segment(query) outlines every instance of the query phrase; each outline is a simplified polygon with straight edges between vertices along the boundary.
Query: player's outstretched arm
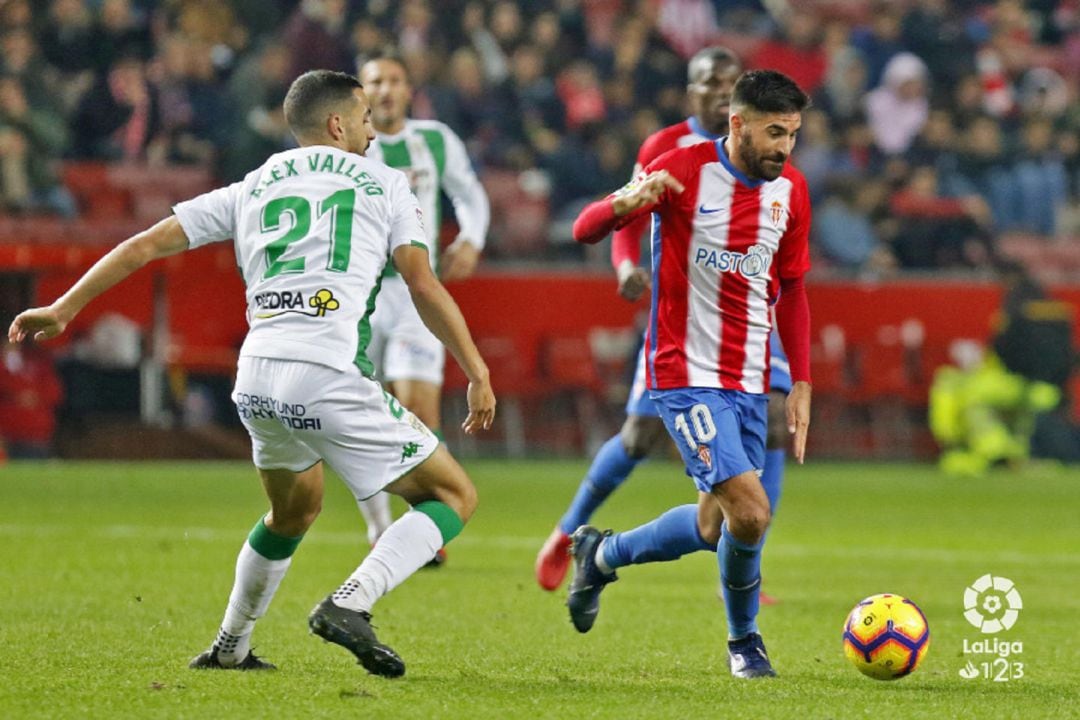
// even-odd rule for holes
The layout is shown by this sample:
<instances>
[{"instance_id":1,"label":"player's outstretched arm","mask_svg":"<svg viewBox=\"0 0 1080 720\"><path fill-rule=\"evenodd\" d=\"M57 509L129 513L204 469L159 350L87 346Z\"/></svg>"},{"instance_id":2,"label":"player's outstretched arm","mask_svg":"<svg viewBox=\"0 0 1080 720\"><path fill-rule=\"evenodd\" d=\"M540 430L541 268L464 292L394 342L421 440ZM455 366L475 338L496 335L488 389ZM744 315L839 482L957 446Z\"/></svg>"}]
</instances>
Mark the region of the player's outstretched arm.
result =
<instances>
[{"instance_id":1,"label":"player's outstretched arm","mask_svg":"<svg viewBox=\"0 0 1080 720\"><path fill-rule=\"evenodd\" d=\"M682 183L665 170L656 170L636 178L618 191L599 201L589 204L581 213L573 225L573 236L576 242L591 244L598 242L613 230L623 224L622 218L627 218L635 213L648 211L656 204L664 193L670 190L680 194L684 189Z\"/></svg>"},{"instance_id":2,"label":"player's outstretched arm","mask_svg":"<svg viewBox=\"0 0 1080 720\"><path fill-rule=\"evenodd\" d=\"M496 401L490 382L489 371L474 343L464 319L456 303L431 271L426 248L409 245L396 248L393 253L394 265L408 286L414 304L424 323L440 341L444 343L458 362L469 381L467 396L469 414L461 427L470 434L479 429L489 429L494 418Z\"/></svg>"},{"instance_id":3,"label":"player's outstretched arm","mask_svg":"<svg viewBox=\"0 0 1080 720\"><path fill-rule=\"evenodd\" d=\"M120 243L98 261L65 293L49 306L29 309L19 314L9 328L8 335L10 342L18 342L30 336L37 340L49 339L60 335L72 319L93 299L151 261L181 252L188 248L188 239L176 217L170 216L144 231Z\"/></svg>"}]
</instances>

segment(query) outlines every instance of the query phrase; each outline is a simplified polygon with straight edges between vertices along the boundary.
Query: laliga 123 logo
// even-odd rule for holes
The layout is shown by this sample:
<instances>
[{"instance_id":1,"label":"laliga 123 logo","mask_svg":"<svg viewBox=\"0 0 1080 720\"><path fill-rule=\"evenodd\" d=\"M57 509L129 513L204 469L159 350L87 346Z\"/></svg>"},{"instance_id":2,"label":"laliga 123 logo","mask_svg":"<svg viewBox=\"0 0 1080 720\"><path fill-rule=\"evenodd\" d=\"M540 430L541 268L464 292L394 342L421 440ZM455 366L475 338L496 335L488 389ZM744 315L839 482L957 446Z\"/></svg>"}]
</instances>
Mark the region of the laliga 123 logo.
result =
<instances>
[{"instance_id":1,"label":"laliga 123 logo","mask_svg":"<svg viewBox=\"0 0 1080 720\"><path fill-rule=\"evenodd\" d=\"M993 635L1011 629L1015 624L1023 605L1020 593L1011 580L1004 577L985 573L964 590L964 618L984 635ZM994 658L989 660L974 663L970 658L959 672L961 678L969 680L981 677L998 682L1020 679L1024 676L1024 664L1014 658L1023 652L1023 643L994 637L970 641L964 638L962 655L988 655Z\"/></svg>"},{"instance_id":2,"label":"laliga 123 logo","mask_svg":"<svg viewBox=\"0 0 1080 720\"><path fill-rule=\"evenodd\" d=\"M1023 606L1021 595L1010 579L985 573L964 591L964 617L984 634L993 634L1009 629L1014 625Z\"/></svg>"}]
</instances>

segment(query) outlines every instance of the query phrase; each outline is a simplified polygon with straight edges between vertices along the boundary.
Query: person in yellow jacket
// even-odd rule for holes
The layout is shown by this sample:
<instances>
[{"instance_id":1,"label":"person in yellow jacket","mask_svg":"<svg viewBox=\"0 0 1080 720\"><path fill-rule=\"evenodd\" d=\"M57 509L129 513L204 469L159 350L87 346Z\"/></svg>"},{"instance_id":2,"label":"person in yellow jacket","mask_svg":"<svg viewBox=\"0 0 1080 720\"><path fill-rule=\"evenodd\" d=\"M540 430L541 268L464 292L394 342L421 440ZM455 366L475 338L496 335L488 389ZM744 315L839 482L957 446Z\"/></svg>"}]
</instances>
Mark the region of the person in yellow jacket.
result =
<instances>
[{"instance_id":1,"label":"person in yellow jacket","mask_svg":"<svg viewBox=\"0 0 1080 720\"><path fill-rule=\"evenodd\" d=\"M944 472L953 475L979 476L994 464L1017 464L1028 460L1035 417L1038 413L1050 411L1061 401L1061 391L1055 385L1009 372L997 355L989 352L967 369L945 365L935 372L929 399L929 418L931 431L942 449L940 465Z\"/></svg>"}]
</instances>

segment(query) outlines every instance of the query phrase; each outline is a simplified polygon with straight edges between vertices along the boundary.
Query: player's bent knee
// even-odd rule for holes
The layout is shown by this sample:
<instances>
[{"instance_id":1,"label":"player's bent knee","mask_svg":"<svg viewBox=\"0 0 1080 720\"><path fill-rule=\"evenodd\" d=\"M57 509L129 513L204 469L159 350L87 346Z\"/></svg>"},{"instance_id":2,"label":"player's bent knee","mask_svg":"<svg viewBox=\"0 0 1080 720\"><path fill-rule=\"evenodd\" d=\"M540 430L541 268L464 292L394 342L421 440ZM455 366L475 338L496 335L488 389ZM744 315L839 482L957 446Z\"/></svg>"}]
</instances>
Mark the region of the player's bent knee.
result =
<instances>
[{"instance_id":1,"label":"player's bent knee","mask_svg":"<svg viewBox=\"0 0 1080 720\"><path fill-rule=\"evenodd\" d=\"M314 523L321 511L321 500L314 505L296 504L283 507L272 508L265 521L268 528L277 534L287 537L297 537L303 535Z\"/></svg>"},{"instance_id":2,"label":"player's bent knee","mask_svg":"<svg viewBox=\"0 0 1080 720\"><path fill-rule=\"evenodd\" d=\"M476 489L470 479L466 478L464 483L457 488L458 500L458 507L455 509L463 522L468 522L478 506L478 494Z\"/></svg>"},{"instance_id":3,"label":"player's bent knee","mask_svg":"<svg viewBox=\"0 0 1080 720\"><path fill-rule=\"evenodd\" d=\"M763 505L758 503L746 503L732 511L727 521L729 532L739 540L748 544L756 544L763 538L768 528L771 517L767 503Z\"/></svg>"},{"instance_id":4,"label":"player's bent knee","mask_svg":"<svg viewBox=\"0 0 1080 720\"><path fill-rule=\"evenodd\" d=\"M323 491L322 464L317 464L306 471L296 472L283 469L260 470L265 492L270 502L271 510L266 517L266 524L269 529L278 534L288 537L296 537L304 534L316 520L322 509Z\"/></svg>"},{"instance_id":5,"label":"player's bent knee","mask_svg":"<svg viewBox=\"0 0 1080 720\"><path fill-rule=\"evenodd\" d=\"M413 506L425 501L436 500L450 507L460 518L463 522L467 522L476 509L478 502L478 495L475 487L465 472L444 446L440 446L430 457L408 474L396 480L385 487L386 491L399 496Z\"/></svg>"}]
</instances>

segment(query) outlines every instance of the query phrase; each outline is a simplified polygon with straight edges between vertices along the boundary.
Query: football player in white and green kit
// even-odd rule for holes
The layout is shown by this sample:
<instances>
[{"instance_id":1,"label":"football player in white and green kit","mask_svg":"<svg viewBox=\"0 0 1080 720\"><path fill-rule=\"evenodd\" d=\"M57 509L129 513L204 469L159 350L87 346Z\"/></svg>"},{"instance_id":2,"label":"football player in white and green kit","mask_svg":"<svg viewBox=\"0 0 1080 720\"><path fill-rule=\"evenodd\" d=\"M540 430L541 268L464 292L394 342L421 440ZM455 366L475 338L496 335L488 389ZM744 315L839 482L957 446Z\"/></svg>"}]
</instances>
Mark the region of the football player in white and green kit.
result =
<instances>
[{"instance_id":1,"label":"football player in white and green kit","mask_svg":"<svg viewBox=\"0 0 1080 720\"><path fill-rule=\"evenodd\" d=\"M234 584L221 627L210 648L191 661L191 668L257 670L275 667L250 652L254 622L265 613L302 538L320 512L323 494L323 461L334 469L358 499L384 491L400 495L412 507L383 534L378 545L336 591L319 603L308 618L311 632L350 650L370 673L395 678L406 671L400 656L377 640L369 622L372 604L425 564L461 529L476 507L476 491L468 477L437 438L372 379L372 364L366 355L372 310L384 266L392 259L425 323L449 347L470 380L466 433L491 426L495 402L486 369L456 304L432 273L420 210L403 174L362 156L374 134L368 102L358 79L343 73L313 70L294 81L284 102L285 116L301 147L274 155L244 180L176 205L172 216L115 247L52 305L21 312L9 329L10 340L56 337L89 301L152 260L210 243L232 239L238 265L245 280L250 328L241 350L233 399L253 443L253 457L272 509L256 523L238 555Z\"/></svg>"},{"instance_id":2,"label":"football player in white and green kit","mask_svg":"<svg viewBox=\"0 0 1080 720\"><path fill-rule=\"evenodd\" d=\"M488 198L472 167L463 142L449 127L439 121L411 119L407 116L413 92L403 59L390 54L367 61L360 69L360 79L371 102L376 138L365 155L404 172L424 214L430 260L444 281L463 279L471 275L478 261L489 227L490 209ZM440 409L445 354L443 344L426 328L413 305L406 284L390 264L383 275L379 301L372 319L371 356L377 376L397 399L438 435L441 426ZM367 525L369 543L373 545L392 522L388 495L382 493L359 503ZM440 258L438 251L442 192L451 200L460 231ZM439 564L446 558L442 548L431 563Z\"/></svg>"}]
</instances>

